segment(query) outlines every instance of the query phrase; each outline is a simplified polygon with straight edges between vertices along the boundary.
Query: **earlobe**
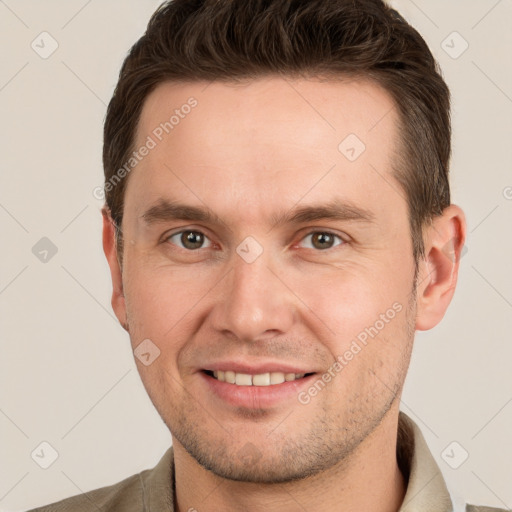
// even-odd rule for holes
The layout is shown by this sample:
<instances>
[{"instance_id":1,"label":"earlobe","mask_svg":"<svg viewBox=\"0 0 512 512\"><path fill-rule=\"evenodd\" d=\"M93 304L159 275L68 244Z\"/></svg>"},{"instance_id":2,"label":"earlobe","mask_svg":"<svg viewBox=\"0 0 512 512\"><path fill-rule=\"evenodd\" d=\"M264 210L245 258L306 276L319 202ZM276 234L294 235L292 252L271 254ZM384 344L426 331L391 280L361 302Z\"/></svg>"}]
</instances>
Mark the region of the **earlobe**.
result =
<instances>
[{"instance_id":1,"label":"earlobe","mask_svg":"<svg viewBox=\"0 0 512 512\"><path fill-rule=\"evenodd\" d=\"M416 330L430 330L442 320L453 297L457 281L459 266L466 235L466 224L464 212L457 205L451 205L444 210L442 215L435 218L425 232L425 258L419 262L419 273L417 289L417 305Z\"/></svg>"},{"instance_id":2,"label":"earlobe","mask_svg":"<svg viewBox=\"0 0 512 512\"><path fill-rule=\"evenodd\" d=\"M113 289L111 303L115 314L122 326L128 331L128 326L126 312L126 307L123 288L122 273L118 258L116 243L116 236L114 222L107 207L102 207L103 225L103 234L102 238L103 244L103 248L110 270Z\"/></svg>"}]
</instances>

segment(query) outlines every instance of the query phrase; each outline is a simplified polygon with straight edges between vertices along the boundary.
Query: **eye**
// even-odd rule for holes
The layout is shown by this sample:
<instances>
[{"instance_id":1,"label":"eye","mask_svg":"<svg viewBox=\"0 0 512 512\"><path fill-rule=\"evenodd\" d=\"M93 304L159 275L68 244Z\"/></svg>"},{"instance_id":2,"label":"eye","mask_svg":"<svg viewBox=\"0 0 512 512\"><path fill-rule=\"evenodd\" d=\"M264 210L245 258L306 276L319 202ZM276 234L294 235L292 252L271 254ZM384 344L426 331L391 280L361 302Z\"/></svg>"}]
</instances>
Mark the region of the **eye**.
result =
<instances>
[{"instance_id":1,"label":"eye","mask_svg":"<svg viewBox=\"0 0 512 512\"><path fill-rule=\"evenodd\" d=\"M309 248L323 250L330 249L335 246L345 243L340 236L330 232L319 231L315 231L308 234L301 240L306 240L311 239L310 245L306 247ZM336 238L341 242L335 243Z\"/></svg>"},{"instance_id":2,"label":"eye","mask_svg":"<svg viewBox=\"0 0 512 512\"><path fill-rule=\"evenodd\" d=\"M185 230L169 236L164 241L170 241L174 244L188 250L194 250L202 248L205 241L206 240L210 241L208 247L212 246L211 242L202 232L194 230Z\"/></svg>"}]
</instances>

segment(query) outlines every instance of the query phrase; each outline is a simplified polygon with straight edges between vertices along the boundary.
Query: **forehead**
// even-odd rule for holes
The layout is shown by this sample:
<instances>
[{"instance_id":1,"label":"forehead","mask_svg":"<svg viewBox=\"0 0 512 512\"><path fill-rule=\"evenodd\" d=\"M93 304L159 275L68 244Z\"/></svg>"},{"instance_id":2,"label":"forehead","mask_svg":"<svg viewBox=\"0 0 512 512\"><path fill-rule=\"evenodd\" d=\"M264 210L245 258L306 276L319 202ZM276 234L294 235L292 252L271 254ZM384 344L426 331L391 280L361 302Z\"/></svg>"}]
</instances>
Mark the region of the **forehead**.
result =
<instances>
[{"instance_id":1,"label":"forehead","mask_svg":"<svg viewBox=\"0 0 512 512\"><path fill-rule=\"evenodd\" d=\"M274 141L276 133L283 139L298 142L301 135L310 147L323 140L330 134L334 143L346 132L351 129L363 140L368 139L372 131L387 118L383 124L386 130L395 123L394 103L390 95L380 86L368 80L346 77L328 81L313 78L308 80L270 76L240 83L230 82L166 82L159 84L153 92L149 94L144 103L137 131L138 139L154 131L159 124L171 120L173 139L180 139L180 135L190 140L188 126L193 124L193 130L204 144L216 144L229 131L240 136L257 132L260 138L266 134L268 142ZM186 104L191 102L191 97L197 102L197 106L189 109ZM185 123L181 123L187 116L192 120ZM283 124L288 128L283 131Z\"/></svg>"},{"instance_id":2,"label":"forehead","mask_svg":"<svg viewBox=\"0 0 512 512\"><path fill-rule=\"evenodd\" d=\"M239 84L219 82L162 83L146 98L137 129L135 149L142 147L151 139L153 148L137 164L128 181L126 205L141 208L161 197L186 198L197 204L199 199L208 199L211 207L225 207L228 200L233 212L240 207L251 208L255 216L262 213L263 206L276 202L293 204L306 196L320 199L328 194L365 196L367 202L380 195L381 204L392 191L396 197L398 185L390 188L392 166L397 145L397 117L392 98L383 88L368 81L349 79L328 81L267 77ZM136 197L130 198L130 189L137 192Z\"/></svg>"}]
</instances>

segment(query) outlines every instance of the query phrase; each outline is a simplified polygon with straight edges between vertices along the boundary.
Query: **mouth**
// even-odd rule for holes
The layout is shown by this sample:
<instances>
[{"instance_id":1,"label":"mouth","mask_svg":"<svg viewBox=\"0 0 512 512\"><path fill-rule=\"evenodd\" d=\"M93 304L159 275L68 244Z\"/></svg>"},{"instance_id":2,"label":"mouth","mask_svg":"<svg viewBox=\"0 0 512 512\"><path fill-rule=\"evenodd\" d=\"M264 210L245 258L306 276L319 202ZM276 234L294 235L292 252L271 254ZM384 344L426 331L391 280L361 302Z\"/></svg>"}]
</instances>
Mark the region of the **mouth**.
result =
<instances>
[{"instance_id":1,"label":"mouth","mask_svg":"<svg viewBox=\"0 0 512 512\"><path fill-rule=\"evenodd\" d=\"M212 406L228 407L232 411L242 408L246 410L250 409L271 410L283 412L281 408L296 405L298 394L317 378L320 370L314 372L312 367L306 368L301 364L276 361L257 361L224 360L209 363L207 367L197 370L197 375L201 377L197 383L202 387L205 399L211 402Z\"/></svg>"},{"instance_id":2,"label":"mouth","mask_svg":"<svg viewBox=\"0 0 512 512\"><path fill-rule=\"evenodd\" d=\"M315 374L313 373L295 373L271 372L252 374L237 372L230 370L203 370L203 373L221 382L232 384L236 386L247 386L260 387L283 384L283 383L297 381L308 377Z\"/></svg>"}]
</instances>

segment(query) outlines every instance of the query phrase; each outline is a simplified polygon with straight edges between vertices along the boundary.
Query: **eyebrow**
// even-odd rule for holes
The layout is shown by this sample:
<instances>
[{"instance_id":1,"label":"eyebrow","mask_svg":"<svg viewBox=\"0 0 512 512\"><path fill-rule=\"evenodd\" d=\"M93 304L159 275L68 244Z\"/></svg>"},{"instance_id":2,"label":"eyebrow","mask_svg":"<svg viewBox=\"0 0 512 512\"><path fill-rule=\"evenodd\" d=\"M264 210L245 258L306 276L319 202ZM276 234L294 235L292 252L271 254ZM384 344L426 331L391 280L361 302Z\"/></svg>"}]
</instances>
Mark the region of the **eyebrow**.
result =
<instances>
[{"instance_id":1,"label":"eyebrow","mask_svg":"<svg viewBox=\"0 0 512 512\"><path fill-rule=\"evenodd\" d=\"M288 224L298 224L321 220L354 221L370 223L374 222L375 216L370 210L359 207L349 202L338 199L333 199L326 204L318 205L309 205L299 206L270 216L271 226L273 228ZM227 225L220 217L207 207L200 207L188 205L182 203L161 198L158 202L145 211L140 217L148 226L158 223L179 220L192 221Z\"/></svg>"}]
</instances>

